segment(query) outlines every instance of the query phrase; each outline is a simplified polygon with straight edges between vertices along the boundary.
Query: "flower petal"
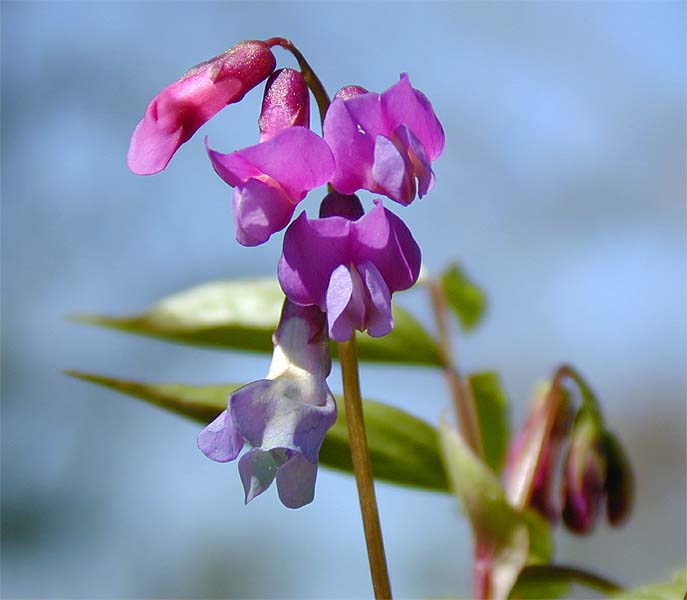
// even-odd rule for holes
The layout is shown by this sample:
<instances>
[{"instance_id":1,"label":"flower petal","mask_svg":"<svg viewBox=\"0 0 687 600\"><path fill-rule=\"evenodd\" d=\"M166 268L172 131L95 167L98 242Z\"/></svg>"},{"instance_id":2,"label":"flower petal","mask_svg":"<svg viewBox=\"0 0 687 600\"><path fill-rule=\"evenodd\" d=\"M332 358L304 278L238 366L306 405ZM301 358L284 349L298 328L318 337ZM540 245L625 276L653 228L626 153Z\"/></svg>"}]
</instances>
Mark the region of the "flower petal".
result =
<instances>
[{"instance_id":1,"label":"flower petal","mask_svg":"<svg viewBox=\"0 0 687 600\"><path fill-rule=\"evenodd\" d=\"M374 162L372 169L372 174L376 184L377 191L404 205L410 204L415 196L415 183L411 172L408 167L413 165L408 165L409 159L402 154L393 142L387 137L380 135L375 139Z\"/></svg>"},{"instance_id":2,"label":"flower petal","mask_svg":"<svg viewBox=\"0 0 687 600\"><path fill-rule=\"evenodd\" d=\"M385 208L381 201L377 200L373 209L352 225L355 238L353 249L353 261L358 265L368 261L375 265L392 293L410 288L418 279L421 263L421 252L410 231L401 219Z\"/></svg>"},{"instance_id":3,"label":"flower petal","mask_svg":"<svg viewBox=\"0 0 687 600\"><path fill-rule=\"evenodd\" d=\"M344 265L340 265L332 273L326 295L327 315L330 337L337 341L346 341L350 339L356 329L365 330L365 293L360 275L354 268L350 269Z\"/></svg>"},{"instance_id":4,"label":"flower petal","mask_svg":"<svg viewBox=\"0 0 687 600\"><path fill-rule=\"evenodd\" d=\"M257 179L249 179L245 184L241 184L234 189L232 210L236 226L236 238L243 246L255 246L266 242L272 234L278 232L287 226L293 214L295 206L281 189Z\"/></svg>"},{"instance_id":5,"label":"flower petal","mask_svg":"<svg viewBox=\"0 0 687 600\"><path fill-rule=\"evenodd\" d=\"M277 469L277 487L280 500L287 508L297 509L312 502L314 498L317 473L317 463L312 463L300 453L296 453Z\"/></svg>"},{"instance_id":6,"label":"flower petal","mask_svg":"<svg viewBox=\"0 0 687 600\"><path fill-rule=\"evenodd\" d=\"M364 282L367 290L366 315L366 327L368 334L372 337L382 337L390 333L394 325L391 307L391 294L387 285L378 269L371 262L367 261L356 266Z\"/></svg>"},{"instance_id":7,"label":"flower petal","mask_svg":"<svg viewBox=\"0 0 687 600\"><path fill-rule=\"evenodd\" d=\"M243 437L239 434L235 427L228 410L225 410L214 420L199 433L197 437L197 443L200 450L210 459L219 462L227 462L235 459L239 454L244 445Z\"/></svg>"},{"instance_id":8,"label":"flower petal","mask_svg":"<svg viewBox=\"0 0 687 600\"><path fill-rule=\"evenodd\" d=\"M401 76L400 81L381 94L381 105L390 131L403 124L407 126L419 140L424 147L430 160L436 160L441 154L444 148L445 138L444 132L431 104L423 93L411 87L408 76L404 72Z\"/></svg>"},{"instance_id":9,"label":"flower petal","mask_svg":"<svg viewBox=\"0 0 687 600\"><path fill-rule=\"evenodd\" d=\"M307 192L329 181L334 173L335 165L331 151L325 141L316 134L306 128L295 126L280 131L268 141L237 151L259 171L275 179L296 202L302 200Z\"/></svg>"},{"instance_id":10,"label":"flower petal","mask_svg":"<svg viewBox=\"0 0 687 600\"><path fill-rule=\"evenodd\" d=\"M283 450L277 451L267 451L259 449L251 449L240 458L238 467L245 494L245 503L247 504L267 489L274 480L278 469L287 459L286 454Z\"/></svg>"},{"instance_id":11,"label":"flower petal","mask_svg":"<svg viewBox=\"0 0 687 600\"><path fill-rule=\"evenodd\" d=\"M410 164L409 172L412 171L412 177L418 178L418 194L421 199L434 185L434 175L431 168L431 162L427 156L424 147L418 139L406 125L401 125L394 130L394 136L402 145L404 149L404 154ZM413 184L413 197L414 195L414 186Z\"/></svg>"},{"instance_id":12,"label":"flower petal","mask_svg":"<svg viewBox=\"0 0 687 600\"><path fill-rule=\"evenodd\" d=\"M351 242L349 234L353 222L342 217L308 220L304 211L288 228L284 237L283 252L278 265L278 276L283 291L292 302L303 305L316 305L322 310L326 310L326 292L331 274L337 266L346 262L350 254L350 246Z\"/></svg>"}]
</instances>

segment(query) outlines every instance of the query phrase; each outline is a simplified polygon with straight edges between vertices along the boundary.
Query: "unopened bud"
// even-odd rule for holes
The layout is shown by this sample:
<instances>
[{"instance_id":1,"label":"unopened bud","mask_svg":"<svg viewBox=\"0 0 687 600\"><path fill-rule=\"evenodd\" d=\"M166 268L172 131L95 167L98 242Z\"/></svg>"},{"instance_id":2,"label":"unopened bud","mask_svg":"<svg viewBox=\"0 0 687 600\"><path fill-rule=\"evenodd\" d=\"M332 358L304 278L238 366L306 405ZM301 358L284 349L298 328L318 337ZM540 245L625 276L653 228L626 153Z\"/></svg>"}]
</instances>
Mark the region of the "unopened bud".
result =
<instances>
[{"instance_id":1,"label":"unopened bud","mask_svg":"<svg viewBox=\"0 0 687 600\"><path fill-rule=\"evenodd\" d=\"M603 445L601 423L586 411L582 410L577 416L573 428L570 445L565 461L562 486L563 506L562 518L567 528L575 533L584 534L590 533L595 526L601 501L603 497L607 470L607 463Z\"/></svg>"},{"instance_id":2,"label":"unopened bud","mask_svg":"<svg viewBox=\"0 0 687 600\"><path fill-rule=\"evenodd\" d=\"M135 128L128 153L128 165L133 172L140 175L151 175L164 169L178 148L185 142L206 122L227 105L241 100L245 94L269 76L275 68L275 59L269 47L262 41L243 41L220 55L192 68L178 80L164 88L149 104L142 119Z\"/></svg>"},{"instance_id":3,"label":"unopened bud","mask_svg":"<svg viewBox=\"0 0 687 600\"><path fill-rule=\"evenodd\" d=\"M340 216L352 221L360 219L364 215L364 210L358 197L354 194L350 195L346 195L335 192L331 192L323 199L320 206L319 217L324 218L336 216Z\"/></svg>"},{"instance_id":4,"label":"unopened bud","mask_svg":"<svg viewBox=\"0 0 687 600\"><path fill-rule=\"evenodd\" d=\"M634 496L634 478L631 465L621 445L615 436L606 432L604 439L604 445L607 463L606 492L606 513L609 523L614 526L620 526L628 517L632 508Z\"/></svg>"},{"instance_id":5,"label":"unopened bud","mask_svg":"<svg viewBox=\"0 0 687 600\"><path fill-rule=\"evenodd\" d=\"M309 128L309 89L301 72L286 67L273 73L266 84L261 111L258 122L261 142L266 141L285 128L293 126L300 126Z\"/></svg>"},{"instance_id":6,"label":"unopened bud","mask_svg":"<svg viewBox=\"0 0 687 600\"><path fill-rule=\"evenodd\" d=\"M360 86L354 85L350 85L342 88L335 93L334 99L341 99L345 100L368 93L368 90Z\"/></svg>"}]
</instances>

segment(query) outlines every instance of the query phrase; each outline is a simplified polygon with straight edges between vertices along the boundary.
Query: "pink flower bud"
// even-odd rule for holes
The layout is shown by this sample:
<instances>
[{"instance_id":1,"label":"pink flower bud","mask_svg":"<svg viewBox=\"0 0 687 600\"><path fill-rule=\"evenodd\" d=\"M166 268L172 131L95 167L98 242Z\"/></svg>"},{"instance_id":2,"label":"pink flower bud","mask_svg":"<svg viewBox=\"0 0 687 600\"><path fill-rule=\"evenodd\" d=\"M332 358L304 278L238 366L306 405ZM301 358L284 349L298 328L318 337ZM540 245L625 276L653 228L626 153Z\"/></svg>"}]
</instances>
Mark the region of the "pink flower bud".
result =
<instances>
[{"instance_id":1,"label":"pink flower bud","mask_svg":"<svg viewBox=\"0 0 687 600\"><path fill-rule=\"evenodd\" d=\"M266 84L261 113L258 121L260 132L260 142L264 142L271 138L280 131L288 127L297 126L309 128L309 89L301 72L289 68L285 68L273 73Z\"/></svg>"},{"instance_id":2,"label":"pink flower bud","mask_svg":"<svg viewBox=\"0 0 687 600\"><path fill-rule=\"evenodd\" d=\"M368 93L368 90L360 86L354 85L350 85L342 88L335 93L334 99L339 99L346 100Z\"/></svg>"},{"instance_id":3,"label":"pink flower bud","mask_svg":"<svg viewBox=\"0 0 687 600\"><path fill-rule=\"evenodd\" d=\"M244 41L218 56L192 68L180 79L163 89L149 104L142 119L135 128L128 153L128 166L135 173L141 175L151 175L164 169L178 148L185 142L207 121L227 105L241 100L247 92L269 76L275 68L275 59L269 47L262 41Z\"/></svg>"}]
</instances>

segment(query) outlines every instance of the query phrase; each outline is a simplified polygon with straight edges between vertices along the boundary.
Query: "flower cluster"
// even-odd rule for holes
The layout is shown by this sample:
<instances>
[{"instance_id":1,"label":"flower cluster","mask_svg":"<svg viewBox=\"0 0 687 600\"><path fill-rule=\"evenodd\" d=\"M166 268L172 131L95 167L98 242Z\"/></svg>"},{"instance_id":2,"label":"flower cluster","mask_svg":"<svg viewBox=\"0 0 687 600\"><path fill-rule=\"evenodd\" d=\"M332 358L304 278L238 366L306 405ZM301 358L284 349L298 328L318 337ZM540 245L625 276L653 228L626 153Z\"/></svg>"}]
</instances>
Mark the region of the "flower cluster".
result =
<instances>
[{"instance_id":1,"label":"flower cluster","mask_svg":"<svg viewBox=\"0 0 687 600\"><path fill-rule=\"evenodd\" d=\"M271 48L275 40L242 42L224 53L190 70L151 101L132 138L127 162L134 173L148 176L165 168L178 148L223 107L241 100L248 91L267 79L259 119L259 143L225 154L205 146L214 170L233 190L232 209L238 242L245 246L257 246L287 227L277 276L287 299L275 340L275 356L267 379L252 383L231 395L227 409L199 435L199 446L206 455L217 461L234 460L247 440L253 448L240 459L239 468L248 501L263 491L276 476L280 497L286 506L297 507L311 501L319 449L326 431L335 421L335 404L324 382L329 371L327 338L346 342L358 329L378 338L393 330L391 294L412 287L420 274L421 252L408 227L377 198L367 214L355 193L364 189L406 206L428 192L435 182L431 163L442 154L445 134L427 98L411 86L408 76L402 73L400 81L381 94L350 85L337 92L324 116L322 137L309 129L309 88L302 72L288 68L277 70ZM331 191L322 201L318 218L309 218L304 211L294 220L295 208L311 190L328 183Z\"/></svg>"}]
</instances>

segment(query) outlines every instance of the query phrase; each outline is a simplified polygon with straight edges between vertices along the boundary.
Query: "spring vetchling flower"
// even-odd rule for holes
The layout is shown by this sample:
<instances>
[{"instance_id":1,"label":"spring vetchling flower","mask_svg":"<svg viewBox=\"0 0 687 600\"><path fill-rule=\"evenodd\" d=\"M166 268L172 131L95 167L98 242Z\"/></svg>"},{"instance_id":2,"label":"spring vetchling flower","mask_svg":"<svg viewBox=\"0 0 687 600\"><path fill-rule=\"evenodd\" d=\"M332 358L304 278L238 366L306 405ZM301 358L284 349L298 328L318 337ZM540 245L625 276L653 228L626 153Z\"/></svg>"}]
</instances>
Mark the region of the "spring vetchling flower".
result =
<instances>
[{"instance_id":1,"label":"spring vetchling flower","mask_svg":"<svg viewBox=\"0 0 687 600\"><path fill-rule=\"evenodd\" d=\"M291 225L285 234L283 252L278 268L279 281L285 294L292 302L304 306L314 305L326 312L330 338L339 341L349 340L354 330L367 331L372 337L380 337L389 333L393 327L391 296L394 292L410 288L418 278L421 264L421 252L410 231L401 219L385 208L380 200L375 201L375 207L365 215L357 197L332 193L323 202L320 219L308 219L304 211Z\"/></svg>"},{"instance_id":2,"label":"spring vetchling flower","mask_svg":"<svg viewBox=\"0 0 687 600\"><path fill-rule=\"evenodd\" d=\"M246 441L252 447L239 459L239 470L247 503L265 491L275 479L280 500L289 508L298 508L313 501L319 451L327 431L336 421L336 406L334 398L326 383L331 366L324 316L318 308L298 306L287 301L284 306L279 327L274 336L274 350L272 363L266 378L249 384L231 394L227 408L198 435L198 446L207 457L220 463L237 459Z\"/></svg>"},{"instance_id":3,"label":"spring vetchling flower","mask_svg":"<svg viewBox=\"0 0 687 600\"><path fill-rule=\"evenodd\" d=\"M422 93L411 86L407 75L402 73L400 81L381 94L367 92L356 86L349 86L340 90L327 111L323 126L323 134L334 155L337 169L331 182L335 189L344 194L352 194L361 188L384 195L404 205L410 204L418 193L421 198L431 189L435 178L430 164L439 157L443 150L445 141L443 129L429 101Z\"/></svg>"},{"instance_id":4,"label":"spring vetchling flower","mask_svg":"<svg viewBox=\"0 0 687 600\"><path fill-rule=\"evenodd\" d=\"M270 49L264 42L252 40L239 43L222 54L192 68L181 78L163 89L149 104L142 119L135 128L128 153L128 166L137 175L151 175L164 169L180 146L191 138L200 127L227 105L241 100L245 94L264 80L275 70L275 59Z\"/></svg>"}]
</instances>

